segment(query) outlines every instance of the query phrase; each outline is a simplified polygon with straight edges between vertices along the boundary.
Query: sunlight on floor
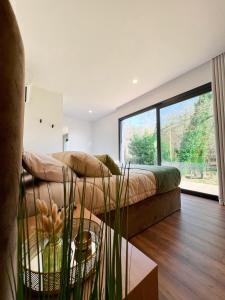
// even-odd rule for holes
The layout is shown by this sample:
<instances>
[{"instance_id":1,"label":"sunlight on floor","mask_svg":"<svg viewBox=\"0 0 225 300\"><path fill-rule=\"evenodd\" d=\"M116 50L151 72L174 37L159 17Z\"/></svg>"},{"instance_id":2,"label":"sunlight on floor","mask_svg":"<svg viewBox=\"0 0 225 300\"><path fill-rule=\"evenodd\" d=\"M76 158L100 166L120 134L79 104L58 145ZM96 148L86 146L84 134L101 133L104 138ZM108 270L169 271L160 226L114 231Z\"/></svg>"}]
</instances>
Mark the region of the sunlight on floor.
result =
<instances>
[{"instance_id":1,"label":"sunlight on floor","mask_svg":"<svg viewBox=\"0 0 225 300\"><path fill-rule=\"evenodd\" d=\"M200 192L209 194L218 195L218 185L209 184L203 183L192 182L187 180L184 180L182 177L182 181L180 187L184 189Z\"/></svg>"}]
</instances>

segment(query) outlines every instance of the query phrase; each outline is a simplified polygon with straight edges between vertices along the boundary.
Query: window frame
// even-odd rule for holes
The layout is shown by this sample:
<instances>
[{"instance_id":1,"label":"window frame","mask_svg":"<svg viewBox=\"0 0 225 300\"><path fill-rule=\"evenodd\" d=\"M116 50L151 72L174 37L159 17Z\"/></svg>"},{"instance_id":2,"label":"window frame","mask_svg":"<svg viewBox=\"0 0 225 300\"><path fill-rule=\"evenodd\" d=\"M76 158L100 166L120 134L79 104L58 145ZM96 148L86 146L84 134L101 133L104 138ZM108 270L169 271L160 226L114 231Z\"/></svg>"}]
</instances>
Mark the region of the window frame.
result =
<instances>
[{"instance_id":1,"label":"window frame","mask_svg":"<svg viewBox=\"0 0 225 300\"><path fill-rule=\"evenodd\" d=\"M159 161L159 153L158 140L160 137L160 133L159 128L160 128L158 123L159 119L159 115L158 117L159 112L156 106L157 105L153 105L146 108L142 109L130 114L118 119L118 123L119 145L119 161L121 158L121 153L122 135L122 127L121 125L123 120L125 120L131 117L133 117L142 113L155 109L156 111L156 127L157 145L157 165L161 165L161 161Z\"/></svg>"},{"instance_id":2,"label":"window frame","mask_svg":"<svg viewBox=\"0 0 225 300\"><path fill-rule=\"evenodd\" d=\"M122 121L129 118L145 112L149 111L153 109L156 109L156 124L157 146L157 165L161 166L161 138L160 133L161 129L160 122L160 109L167 107L200 95L206 93L211 92L212 90L212 86L211 82L209 82L205 84L170 98L162 101L158 103L144 108L124 116L118 119L118 133L119 143L118 147L119 155L119 160L121 159L121 155L122 133ZM191 190L181 189L182 192L188 194L202 197L218 201L218 196L211 194L204 193Z\"/></svg>"}]
</instances>

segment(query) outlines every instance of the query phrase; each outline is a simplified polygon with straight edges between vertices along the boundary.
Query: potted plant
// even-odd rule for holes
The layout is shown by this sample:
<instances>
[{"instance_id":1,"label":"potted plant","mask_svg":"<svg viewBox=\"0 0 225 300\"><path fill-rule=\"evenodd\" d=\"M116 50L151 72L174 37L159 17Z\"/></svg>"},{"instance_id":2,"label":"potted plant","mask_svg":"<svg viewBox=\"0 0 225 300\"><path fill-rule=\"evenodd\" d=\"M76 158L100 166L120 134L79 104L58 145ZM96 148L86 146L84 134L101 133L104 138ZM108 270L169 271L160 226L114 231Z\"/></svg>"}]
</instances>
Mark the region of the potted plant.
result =
<instances>
[{"instance_id":1,"label":"potted plant","mask_svg":"<svg viewBox=\"0 0 225 300\"><path fill-rule=\"evenodd\" d=\"M64 183L64 187L65 191L69 189L69 204L65 196L63 209L59 209L51 198L49 209L44 200L36 199L34 194L35 215L31 220L28 216L24 186L21 182L21 189L18 212L18 254L17 287L15 291L11 283L12 293L16 295L16 300L32 299L33 296L51 298L54 294L55 299L123 299L127 297L128 260L126 256L126 264L125 276L122 275L122 259L121 255L120 208L122 190L125 189L125 205L128 198L128 192L129 176L125 177L124 174L116 179L116 199L114 232L106 225L110 218L110 214L107 209L109 206L110 178L107 180L102 179L104 193L105 217L105 222L101 222L97 225L92 219L92 213L88 219L84 214L85 209L86 189L85 178L82 191L79 195L79 218L74 218L74 214L78 201L74 192L76 182ZM34 271L34 256L36 265ZM94 248L90 248L90 242Z\"/></svg>"}]
</instances>

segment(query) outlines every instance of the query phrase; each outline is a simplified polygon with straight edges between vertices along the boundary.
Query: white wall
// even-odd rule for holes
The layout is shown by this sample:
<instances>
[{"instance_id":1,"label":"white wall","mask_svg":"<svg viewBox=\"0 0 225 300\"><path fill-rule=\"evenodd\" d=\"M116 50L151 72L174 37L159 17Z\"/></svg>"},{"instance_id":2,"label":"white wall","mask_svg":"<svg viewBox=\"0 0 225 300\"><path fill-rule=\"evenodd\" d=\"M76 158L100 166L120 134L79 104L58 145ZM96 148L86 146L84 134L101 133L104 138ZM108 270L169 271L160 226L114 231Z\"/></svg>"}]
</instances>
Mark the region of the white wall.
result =
<instances>
[{"instance_id":1,"label":"white wall","mask_svg":"<svg viewBox=\"0 0 225 300\"><path fill-rule=\"evenodd\" d=\"M64 128L65 132L68 131L69 140L67 145L66 150L77 151L82 151L90 153L92 152L92 140L91 127L91 123L87 121L76 119L78 118L73 118L66 116L64 116Z\"/></svg>"},{"instance_id":2,"label":"white wall","mask_svg":"<svg viewBox=\"0 0 225 300\"><path fill-rule=\"evenodd\" d=\"M114 159L118 160L118 119L126 115L169 98L211 81L211 66L209 62L159 87L152 91L143 95L123 106L119 108L113 113L95 122L91 122L80 120L66 116L63 117L63 96L34 86L31 87L30 100L25 106L24 141L24 149L47 153L62 151L62 140L63 126L68 128L69 138L67 149L87 152L97 154L109 153ZM43 123L38 122L42 119ZM55 127L51 128L52 123Z\"/></svg>"},{"instance_id":3,"label":"white wall","mask_svg":"<svg viewBox=\"0 0 225 300\"><path fill-rule=\"evenodd\" d=\"M144 95L139 97L125 105L119 108L113 113L93 123L92 128L93 141L92 148L92 152L95 154L106 153L110 154L116 161L119 157L118 148L118 119L126 115L141 109L157 103L204 84L211 81L211 63L207 63L163 85Z\"/></svg>"},{"instance_id":4,"label":"white wall","mask_svg":"<svg viewBox=\"0 0 225 300\"><path fill-rule=\"evenodd\" d=\"M62 95L48 91L44 89L35 86L31 86L30 89L28 102L25 105L24 135L24 149L34 151L45 153L49 153L53 152L62 151L62 139L63 117L63 99ZM54 124L54 128L50 128L52 124ZM42 119L42 123L40 123L39 119Z\"/></svg>"}]
</instances>

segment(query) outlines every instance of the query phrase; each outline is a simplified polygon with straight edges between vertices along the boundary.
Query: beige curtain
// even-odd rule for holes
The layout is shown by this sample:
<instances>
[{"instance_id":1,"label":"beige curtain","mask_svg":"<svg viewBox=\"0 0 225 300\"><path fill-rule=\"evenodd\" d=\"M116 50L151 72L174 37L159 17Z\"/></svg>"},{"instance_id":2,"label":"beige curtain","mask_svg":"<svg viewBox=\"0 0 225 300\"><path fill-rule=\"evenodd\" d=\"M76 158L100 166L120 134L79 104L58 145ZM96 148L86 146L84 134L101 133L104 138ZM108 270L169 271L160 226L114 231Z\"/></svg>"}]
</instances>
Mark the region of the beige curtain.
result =
<instances>
[{"instance_id":1,"label":"beige curtain","mask_svg":"<svg viewBox=\"0 0 225 300\"><path fill-rule=\"evenodd\" d=\"M213 58L212 65L213 77L212 86L214 97L214 105L216 132L217 156L218 173L219 179L219 203L224 206L225 202L225 53Z\"/></svg>"}]
</instances>

